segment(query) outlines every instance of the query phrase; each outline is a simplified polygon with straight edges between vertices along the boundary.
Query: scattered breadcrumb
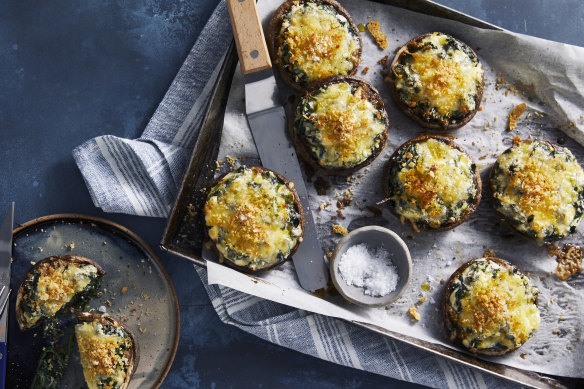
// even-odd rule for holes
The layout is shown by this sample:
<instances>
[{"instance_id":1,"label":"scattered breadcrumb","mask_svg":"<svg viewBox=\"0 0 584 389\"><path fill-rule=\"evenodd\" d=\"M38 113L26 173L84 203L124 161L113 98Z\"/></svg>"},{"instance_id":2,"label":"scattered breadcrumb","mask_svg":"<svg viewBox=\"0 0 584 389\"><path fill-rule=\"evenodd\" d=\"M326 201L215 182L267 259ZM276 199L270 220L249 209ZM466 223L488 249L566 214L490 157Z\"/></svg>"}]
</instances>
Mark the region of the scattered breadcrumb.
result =
<instances>
[{"instance_id":1,"label":"scattered breadcrumb","mask_svg":"<svg viewBox=\"0 0 584 389\"><path fill-rule=\"evenodd\" d=\"M483 256L485 258L496 258L496 255L494 251L490 249L488 249L484 251Z\"/></svg>"},{"instance_id":2,"label":"scattered breadcrumb","mask_svg":"<svg viewBox=\"0 0 584 389\"><path fill-rule=\"evenodd\" d=\"M517 146L521 144L522 141L520 137L519 136L515 136L513 139L513 146Z\"/></svg>"},{"instance_id":3,"label":"scattered breadcrumb","mask_svg":"<svg viewBox=\"0 0 584 389\"><path fill-rule=\"evenodd\" d=\"M362 71L362 74L366 75L366 73L367 75L370 69L369 67L365 67Z\"/></svg>"},{"instance_id":4,"label":"scattered breadcrumb","mask_svg":"<svg viewBox=\"0 0 584 389\"><path fill-rule=\"evenodd\" d=\"M191 203L190 202L187 206L187 213L189 218L192 218L197 215L196 207Z\"/></svg>"},{"instance_id":5,"label":"scattered breadcrumb","mask_svg":"<svg viewBox=\"0 0 584 389\"><path fill-rule=\"evenodd\" d=\"M316 190L318 195L326 195L328 189L332 188L331 187L330 183L325 180L321 177L319 176L314 182L313 184Z\"/></svg>"},{"instance_id":6,"label":"scattered breadcrumb","mask_svg":"<svg viewBox=\"0 0 584 389\"><path fill-rule=\"evenodd\" d=\"M583 268L582 263L584 248L570 244L565 244L562 249L552 243L547 245L548 252L550 256L555 256L558 263L557 267L554 273L560 280L564 281L577 274L581 273Z\"/></svg>"},{"instance_id":7,"label":"scattered breadcrumb","mask_svg":"<svg viewBox=\"0 0 584 389\"><path fill-rule=\"evenodd\" d=\"M525 103L521 103L512 109L509 114L509 131L513 131L516 127L517 121L519 118L524 112L526 108L526 104Z\"/></svg>"},{"instance_id":8,"label":"scattered breadcrumb","mask_svg":"<svg viewBox=\"0 0 584 389\"><path fill-rule=\"evenodd\" d=\"M232 167L235 167L237 160L238 159L231 156L227 155L226 155L225 159L228 164Z\"/></svg>"},{"instance_id":9,"label":"scattered breadcrumb","mask_svg":"<svg viewBox=\"0 0 584 389\"><path fill-rule=\"evenodd\" d=\"M388 63L389 57L387 54L386 56L382 57L377 63L381 65L385 70L388 66Z\"/></svg>"},{"instance_id":10,"label":"scattered breadcrumb","mask_svg":"<svg viewBox=\"0 0 584 389\"><path fill-rule=\"evenodd\" d=\"M125 286L121 289L120 293L123 294L125 294L126 293L128 289L127 286Z\"/></svg>"},{"instance_id":11,"label":"scattered breadcrumb","mask_svg":"<svg viewBox=\"0 0 584 389\"><path fill-rule=\"evenodd\" d=\"M518 92L517 87L514 86L509 84L503 76L503 73L499 72L498 71L496 79L495 88L497 90L504 88L502 87L506 88L505 92L504 92L506 96L508 96L510 92L511 93L516 96Z\"/></svg>"},{"instance_id":12,"label":"scattered breadcrumb","mask_svg":"<svg viewBox=\"0 0 584 389\"><path fill-rule=\"evenodd\" d=\"M71 244L64 246L70 251L72 251L75 247L75 243L73 242L69 243Z\"/></svg>"},{"instance_id":13,"label":"scattered breadcrumb","mask_svg":"<svg viewBox=\"0 0 584 389\"><path fill-rule=\"evenodd\" d=\"M413 306L411 306L408 310L409 315L411 316L412 320L419 321L421 318L421 316L417 309Z\"/></svg>"},{"instance_id":14,"label":"scattered breadcrumb","mask_svg":"<svg viewBox=\"0 0 584 389\"><path fill-rule=\"evenodd\" d=\"M386 36L381 30L379 22L375 20L372 20L367 23L367 28L370 33L379 47L384 50L388 48L388 44Z\"/></svg>"},{"instance_id":15,"label":"scattered breadcrumb","mask_svg":"<svg viewBox=\"0 0 584 389\"><path fill-rule=\"evenodd\" d=\"M326 257L327 255L327 259L330 259L328 260L332 259L332 252L328 251L330 252L327 252Z\"/></svg>"},{"instance_id":16,"label":"scattered breadcrumb","mask_svg":"<svg viewBox=\"0 0 584 389\"><path fill-rule=\"evenodd\" d=\"M337 202L336 204L338 209L343 209L351 204L352 200L348 193L345 193L344 197L341 199L337 200Z\"/></svg>"},{"instance_id":17,"label":"scattered breadcrumb","mask_svg":"<svg viewBox=\"0 0 584 389\"><path fill-rule=\"evenodd\" d=\"M332 232L341 235L346 235L348 232L346 228L341 225L337 224L333 224L332 227Z\"/></svg>"}]
</instances>

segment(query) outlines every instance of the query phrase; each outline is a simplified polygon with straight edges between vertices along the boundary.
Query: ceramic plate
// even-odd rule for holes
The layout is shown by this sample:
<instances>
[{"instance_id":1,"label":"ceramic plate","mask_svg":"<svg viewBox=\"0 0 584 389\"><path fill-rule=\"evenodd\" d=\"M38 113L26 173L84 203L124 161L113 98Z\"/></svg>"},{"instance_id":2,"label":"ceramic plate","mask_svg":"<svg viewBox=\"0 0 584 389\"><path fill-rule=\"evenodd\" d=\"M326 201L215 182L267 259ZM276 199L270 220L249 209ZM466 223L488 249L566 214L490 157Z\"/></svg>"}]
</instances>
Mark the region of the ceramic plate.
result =
<instances>
[{"instance_id":1,"label":"ceramic plate","mask_svg":"<svg viewBox=\"0 0 584 389\"><path fill-rule=\"evenodd\" d=\"M31 264L49 256L75 254L93 259L107 271L103 284L103 296L91 301L90 308L105 309L107 313L125 323L135 335L140 348L140 361L128 388L157 388L163 381L172 363L177 348L179 335L179 306L173 285L164 267L150 248L138 237L126 228L106 220L87 216L66 214L42 217L26 223L14 231L14 238L11 286L10 317L8 337L8 361L7 388L29 388L36 368L36 362L45 343L38 329L22 332L17 327L14 308L16 292ZM63 387L76 388L85 387L79 356L74 346Z\"/></svg>"}]
</instances>

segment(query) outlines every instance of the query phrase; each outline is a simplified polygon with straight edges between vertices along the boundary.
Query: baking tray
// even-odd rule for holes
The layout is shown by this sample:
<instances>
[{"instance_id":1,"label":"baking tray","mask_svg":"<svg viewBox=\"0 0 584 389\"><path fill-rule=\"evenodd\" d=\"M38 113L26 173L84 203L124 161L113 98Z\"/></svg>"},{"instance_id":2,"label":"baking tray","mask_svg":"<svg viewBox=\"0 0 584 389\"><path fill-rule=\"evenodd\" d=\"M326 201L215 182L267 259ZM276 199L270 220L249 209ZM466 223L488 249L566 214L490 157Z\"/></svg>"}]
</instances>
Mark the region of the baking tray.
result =
<instances>
[{"instance_id":1,"label":"baking tray","mask_svg":"<svg viewBox=\"0 0 584 389\"><path fill-rule=\"evenodd\" d=\"M219 77L215 85L210 102L181 187L167 223L161 242L162 249L205 268L207 263L202 257L204 229L201 209L205 195L206 188L212 183L223 125L223 117L233 74L237 61L236 49L232 43L223 61ZM370 324L353 321L354 324L423 349L451 360L524 386L538 388L575 388L584 386L584 380L546 375L481 360L470 355L439 345L395 332ZM453 20L477 27L504 31L504 29L428 0L370 0L425 14Z\"/></svg>"}]
</instances>

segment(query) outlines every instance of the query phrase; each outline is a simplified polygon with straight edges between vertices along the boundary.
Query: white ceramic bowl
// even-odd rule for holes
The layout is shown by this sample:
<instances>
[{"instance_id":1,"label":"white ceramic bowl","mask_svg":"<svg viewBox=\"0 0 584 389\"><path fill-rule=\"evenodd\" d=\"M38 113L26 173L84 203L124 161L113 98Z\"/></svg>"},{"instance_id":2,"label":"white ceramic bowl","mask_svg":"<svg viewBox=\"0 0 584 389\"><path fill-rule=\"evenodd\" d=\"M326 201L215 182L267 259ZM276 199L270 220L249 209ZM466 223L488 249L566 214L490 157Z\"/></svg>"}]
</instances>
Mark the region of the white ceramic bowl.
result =
<instances>
[{"instance_id":1,"label":"white ceramic bowl","mask_svg":"<svg viewBox=\"0 0 584 389\"><path fill-rule=\"evenodd\" d=\"M362 306L369 307L380 307L389 305L403 295L411 278L412 268L411 257L408 249L404 241L394 232L388 229L377 226L367 226L356 229L343 237L336 246L331 259L330 268L331 278L336 289L344 298L352 303ZM352 246L363 243L372 249L381 247L393 254L391 260L397 271L399 279L395 290L384 296L378 297L366 295L363 288L347 284L339 272L338 267L339 260L346 251Z\"/></svg>"}]
</instances>

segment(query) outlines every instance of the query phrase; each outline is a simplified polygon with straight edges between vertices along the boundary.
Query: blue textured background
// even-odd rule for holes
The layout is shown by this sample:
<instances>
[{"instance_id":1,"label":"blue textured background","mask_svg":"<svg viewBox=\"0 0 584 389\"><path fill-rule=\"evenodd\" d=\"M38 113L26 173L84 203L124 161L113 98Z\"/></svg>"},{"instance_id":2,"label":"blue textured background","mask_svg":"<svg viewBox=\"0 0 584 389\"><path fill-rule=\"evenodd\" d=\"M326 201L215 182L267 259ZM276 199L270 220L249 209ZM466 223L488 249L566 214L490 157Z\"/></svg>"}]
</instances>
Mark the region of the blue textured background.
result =
<instances>
[{"instance_id":1,"label":"blue textured background","mask_svg":"<svg viewBox=\"0 0 584 389\"><path fill-rule=\"evenodd\" d=\"M63 1L1 0L0 8L0 213L4 213L10 201L17 201L16 221L21 223L40 216L56 213L81 213L108 218L129 228L145 239L157 252L169 271L176 287L181 307L181 340L174 364L164 384L164 388L220 388L239 387L292 388L307 387L320 388L417 387L405 383L326 362L269 344L219 321L191 265L157 250L165 220L106 214L93 206L82 178L73 162L70 150L90 138L104 134L133 138L139 135L162 97L218 0L73 0ZM580 0L440 0L443 4L511 30L563 42L584 46L584 3Z\"/></svg>"}]
</instances>

